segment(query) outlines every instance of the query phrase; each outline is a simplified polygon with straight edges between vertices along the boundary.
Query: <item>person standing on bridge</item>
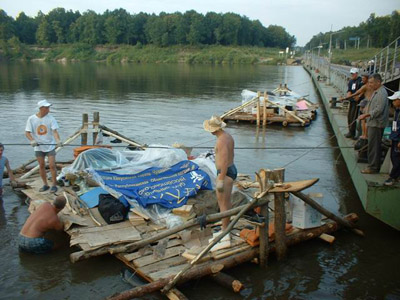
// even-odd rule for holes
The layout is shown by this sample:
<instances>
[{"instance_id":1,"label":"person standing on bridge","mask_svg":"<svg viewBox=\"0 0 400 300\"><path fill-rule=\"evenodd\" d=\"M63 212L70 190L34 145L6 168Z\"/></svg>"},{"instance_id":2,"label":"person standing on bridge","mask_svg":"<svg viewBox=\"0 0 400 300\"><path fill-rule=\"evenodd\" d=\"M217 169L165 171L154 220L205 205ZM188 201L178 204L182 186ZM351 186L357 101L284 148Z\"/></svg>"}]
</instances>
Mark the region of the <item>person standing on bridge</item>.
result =
<instances>
[{"instance_id":1,"label":"person standing on bridge","mask_svg":"<svg viewBox=\"0 0 400 300\"><path fill-rule=\"evenodd\" d=\"M204 129L217 137L215 148L215 162L217 170L216 191L217 198L219 207L221 212L226 211L232 208L231 197L233 183L237 176L237 170L234 164L234 140L230 134L222 129L226 127L226 123L222 121L220 117L214 116L209 120L205 120L203 124ZM230 221L230 217L222 218L222 230L225 230L228 226ZM230 237L228 233L220 242L230 242Z\"/></svg>"},{"instance_id":2,"label":"person standing on bridge","mask_svg":"<svg viewBox=\"0 0 400 300\"><path fill-rule=\"evenodd\" d=\"M38 101L38 106L39 112L29 117L26 124L25 134L34 150L39 166L39 172L44 186L38 190L42 192L49 190L53 193L57 192L56 171L55 157L56 153L55 150L56 146L61 148L62 144L57 129L59 129L57 122L53 116L49 114L51 104L46 100ZM48 185L45 166L45 158L47 155L52 178L52 185L51 190Z\"/></svg>"},{"instance_id":3,"label":"person standing on bridge","mask_svg":"<svg viewBox=\"0 0 400 300\"><path fill-rule=\"evenodd\" d=\"M361 88L362 84L361 77L358 76L359 71L358 68L351 68L350 72L351 78L348 84L348 88L346 98L348 98L350 102L348 114L348 128L349 132L344 137L349 138L356 139L356 126L357 126L356 122L359 112L359 108L358 103L359 97L351 97L355 92Z\"/></svg>"},{"instance_id":4,"label":"person standing on bridge","mask_svg":"<svg viewBox=\"0 0 400 300\"><path fill-rule=\"evenodd\" d=\"M394 119L391 127L391 131L390 138L392 142L391 149L391 161L393 166L388 179L384 183L384 185L389 186L393 185L396 181L400 179L400 91L397 91L391 96L387 98L391 100L395 109Z\"/></svg>"},{"instance_id":5,"label":"person standing on bridge","mask_svg":"<svg viewBox=\"0 0 400 300\"><path fill-rule=\"evenodd\" d=\"M366 112L358 117L359 120L367 119L368 143L368 167L360 172L364 174L370 174L379 173L381 162L382 151L381 150L381 146L384 129L388 121L389 111L389 106L386 89L382 84L382 77L378 74L374 74L370 76L368 83L373 90L372 98L368 103L366 110Z\"/></svg>"}]
</instances>

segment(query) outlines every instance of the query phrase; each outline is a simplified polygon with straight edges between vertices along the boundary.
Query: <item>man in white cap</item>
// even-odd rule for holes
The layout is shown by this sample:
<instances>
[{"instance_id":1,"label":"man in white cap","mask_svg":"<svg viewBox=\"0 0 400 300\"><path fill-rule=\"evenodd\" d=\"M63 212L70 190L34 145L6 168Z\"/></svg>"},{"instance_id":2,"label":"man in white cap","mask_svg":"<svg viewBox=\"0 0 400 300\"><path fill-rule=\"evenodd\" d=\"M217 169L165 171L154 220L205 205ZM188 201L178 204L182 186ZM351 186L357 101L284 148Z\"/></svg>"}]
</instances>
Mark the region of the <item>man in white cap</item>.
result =
<instances>
[{"instance_id":1,"label":"man in white cap","mask_svg":"<svg viewBox=\"0 0 400 300\"><path fill-rule=\"evenodd\" d=\"M362 84L362 79L358 76L358 72L359 72L358 68L351 68L350 73L352 78L349 80L347 93L346 98L348 98L350 102L348 114L348 127L349 132L344 136L348 138L356 139L356 122L359 112L359 108L358 103L359 97L351 97L357 90L361 88Z\"/></svg>"},{"instance_id":2,"label":"man in white cap","mask_svg":"<svg viewBox=\"0 0 400 300\"><path fill-rule=\"evenodd\" d=\"M203 124L204 129L217 137L215 148L215 162L217 170L216 191L219 207L221 212L228 210L232 208L231 199L230 201L233 183L237 176L237 171L234 162L234 141L231 135L222 129L226 127L226 123L222 121L220 117L216 116L212 116L210 120L205 120ZM231 219L228 217L223 219L222 220L222 228L223 230L227 228Z\"/></svg>"},{"instance_id":3,"label":"man in white cap","mask_svg":"<svg viewBox=\"0 0 400 300\"><path fill-rule=\"evenodd\" d=\"M391 132L389 137L392 141L391 150L391 161L393 166L388 179L383 183L388 186L394 185L395 181L400 180L400 91L396 91L392 96L388 97L392 101L395 111L394 117L391 128Z\"/></svg>"},{"instance_id":4,"label":"man in white cap","mask_svg":"<svg viewBox=\"0 0 400 300\"><path fill-rule=\"evenodd\" d=\"M43 187L38 190L41 192L49 190L53 193L57 192L56 179L55 148L62 146L59 135L57 130L59 127L54 117L49 114L51 104L46 99L38 102L37 107L38 105L39 112L29 117L26 124L25 133L26 136L29 140L32 147L34 147L35 155L39 164L39 172L43 182ZM52 177L52 186L50 189L47 180L45 165L45 157L48 156L48 161Z\"/></svg>"}]
</instances>

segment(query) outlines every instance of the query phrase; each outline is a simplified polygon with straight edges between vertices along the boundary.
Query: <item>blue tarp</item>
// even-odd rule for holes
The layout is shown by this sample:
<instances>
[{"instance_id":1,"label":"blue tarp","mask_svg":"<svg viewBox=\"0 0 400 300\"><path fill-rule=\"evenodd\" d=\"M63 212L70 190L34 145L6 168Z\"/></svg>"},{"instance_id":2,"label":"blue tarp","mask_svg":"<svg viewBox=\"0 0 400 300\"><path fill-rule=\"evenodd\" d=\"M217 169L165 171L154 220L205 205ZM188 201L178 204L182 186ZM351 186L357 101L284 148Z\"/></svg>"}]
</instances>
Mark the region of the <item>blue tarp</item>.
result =
<instances>
[{"instance_id":1,"label":"blue tarp","mask_svg":"<svg viewBox=\"0 0 400 300\"><path fill-rule=\"evenodd\" d=\"M105 185L124 195L125 197L135 199L138 203L144 207L150 204L159 204L168 208L175 208L186 204L188 197L196 195L198 190L203 189L211 190L212 186L209 177L207 173L199 169L198 165L193 162L185 160L178 163L168 168L150 168L136 174L130 175L122 175L100 171L96 171L104 181Z\"/></svg>"}]
</instances>

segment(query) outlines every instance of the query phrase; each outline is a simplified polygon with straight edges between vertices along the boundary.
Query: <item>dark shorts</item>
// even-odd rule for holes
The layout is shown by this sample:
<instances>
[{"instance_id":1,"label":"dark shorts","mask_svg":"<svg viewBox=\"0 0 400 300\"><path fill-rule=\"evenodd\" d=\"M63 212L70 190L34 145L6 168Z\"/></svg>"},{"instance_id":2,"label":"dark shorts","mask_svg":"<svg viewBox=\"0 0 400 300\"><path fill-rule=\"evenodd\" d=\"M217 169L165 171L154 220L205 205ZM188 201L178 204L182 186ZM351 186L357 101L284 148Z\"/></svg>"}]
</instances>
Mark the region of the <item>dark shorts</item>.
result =
<instances>
[{"instance_id":1,"label":"dark shorts","mask_svg":"<svg viewBox=\"0 0 400 300\"><path fill-rule=\"evenodd\" d=\"M228 167L227 172L227 174L225 174L234 180L237 178L237 170L235 165L233 163L232 165ZM217 175L221 174L220 173L220 170L217 170Z\"/></svg>"},{"instance_id":2,"label":"dark shorts","mask_svg":"<svg viewBox=\"0 0 400 300\"><path fill-rule=\"evenodd\" d=\"M23 251L36 254L40 254L50 252L53 248L54 244L53 241L43 238L34 238L26 237L20 234L19 237L19 249Z\"/></svg>"},{"instance_id":3,"label":"dark shorts","mask_svg":"<svg viewBox=\"0 0 400 300\"><path fill-rule=\"evenodd\" d=\"M48 152L36 151L35 152L35 156L38 157L53 156L57 155L56 154L55 149L52 150Z\"/></svg>"}]
</instances>

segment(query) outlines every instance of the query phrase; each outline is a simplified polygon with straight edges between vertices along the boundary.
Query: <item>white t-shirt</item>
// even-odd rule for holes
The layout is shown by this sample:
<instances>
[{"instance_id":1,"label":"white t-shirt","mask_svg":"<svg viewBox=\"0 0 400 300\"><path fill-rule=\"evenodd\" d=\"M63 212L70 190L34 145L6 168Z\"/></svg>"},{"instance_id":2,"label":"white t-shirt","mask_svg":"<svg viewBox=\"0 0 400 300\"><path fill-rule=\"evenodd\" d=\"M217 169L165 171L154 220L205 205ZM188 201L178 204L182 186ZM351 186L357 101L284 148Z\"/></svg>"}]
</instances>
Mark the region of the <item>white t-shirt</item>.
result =
<instances>
[{"instance_id":1,"label":"white t-shirt","mask_svg":"<svg viewBox=\"0 0 400 300\"><path fill-rule=\"evenodd\" d=\"M47 152L52 151L55 147L56 141L53 134L53 130L59 129L57 122L53 116L49 114L39 119L36 114L29 117L27 121L25 131L30 132L34 140L38 142L39 146L34 147L34 151L38 151ZM52 145L39 145L41 144L54 144Z\"/></svg>"}]
</instances>

